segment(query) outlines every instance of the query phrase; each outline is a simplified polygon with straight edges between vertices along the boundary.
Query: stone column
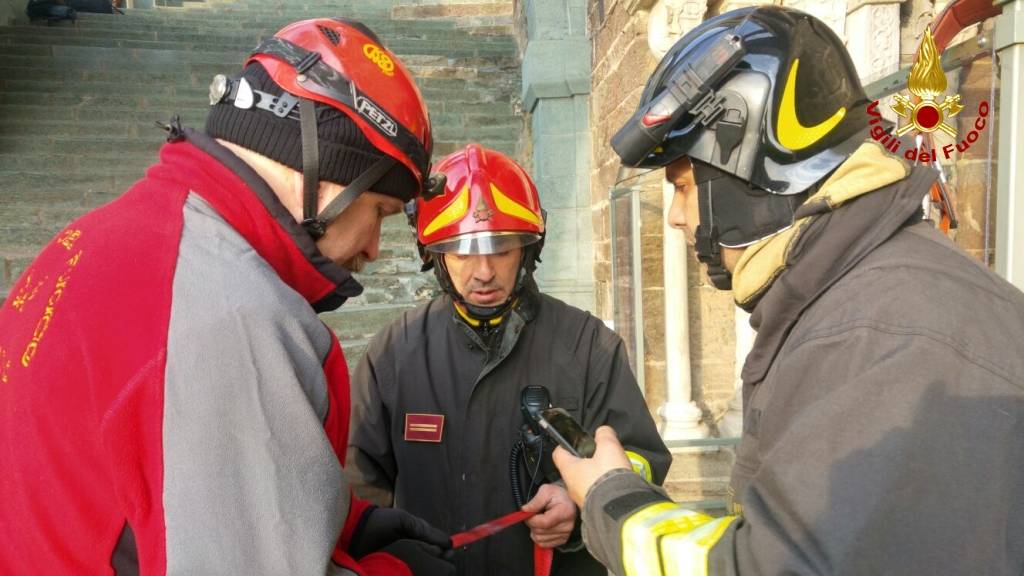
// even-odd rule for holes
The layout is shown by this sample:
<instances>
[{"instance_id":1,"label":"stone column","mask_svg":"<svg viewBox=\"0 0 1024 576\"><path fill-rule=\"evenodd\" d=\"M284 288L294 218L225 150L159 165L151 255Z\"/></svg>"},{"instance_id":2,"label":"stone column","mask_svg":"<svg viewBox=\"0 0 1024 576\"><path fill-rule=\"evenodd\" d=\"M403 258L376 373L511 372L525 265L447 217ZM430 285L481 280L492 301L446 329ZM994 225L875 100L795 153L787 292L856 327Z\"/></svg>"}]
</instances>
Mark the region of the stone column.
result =
<instances>
[{"instance_id":1,"label":"stone column","mask_svg":"<svg viewBox=\"0 0 1024 576\"><path fill-rule=\"evenodd\" d=\"M533 177L548 217L543 263L538 267L537 280L542 290L577 307L595 312L590 181L590 142L589 103L591 64L591 45L586 35L586 0L526 0L527 41L522 64L523 81L522 90L524 109L531 113Z\"/></svg>"},{"instance_id":2,"label":"stone column","mask_svg":"<svg viewBox=\"0 0 1024 576\"><path fill-rule=\"evenodd\" d=\"M664 421L662 436L667 441L708 437L707 427L701 423L702 412L692 399L687 283L687 246L684 234L679 230L669 227L667 217L675 190L672 184L663 182L663 239L666 367L666 403L658 410Z\"/></svg>"},{"instance_id":3,"label":"stone column","mask_svg":"<svg viewBox=\"0 0 1024 576\"><path fill-rule=\"evenodd\" d=\"M701 422L702 412L693 400L693 388L690 355L690 343L688 307L687 265L686 256L688 248L683 233L667 225L667 216L674 194L674 186L663 182L663 212L661 220L663 247L664 296L665 390L665 403L657 410L663 421L662 438L673 441L708 437L708 428ZM700 23L707 9L706 0L658 0L650 9L647 25L649 49L658 60L684 35Z\"/></svg>"}]
</instances>

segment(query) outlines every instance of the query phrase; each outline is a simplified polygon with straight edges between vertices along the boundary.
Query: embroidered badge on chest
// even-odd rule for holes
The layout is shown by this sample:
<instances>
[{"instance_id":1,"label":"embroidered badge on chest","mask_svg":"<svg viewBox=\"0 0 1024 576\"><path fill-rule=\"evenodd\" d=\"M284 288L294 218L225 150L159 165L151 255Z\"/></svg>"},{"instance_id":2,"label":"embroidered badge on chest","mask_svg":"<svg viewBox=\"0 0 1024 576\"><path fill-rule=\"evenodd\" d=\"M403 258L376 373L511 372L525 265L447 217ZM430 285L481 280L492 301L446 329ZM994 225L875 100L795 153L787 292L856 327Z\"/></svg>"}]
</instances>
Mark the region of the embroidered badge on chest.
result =
<instances>
[{"instance_id":1,"label":"embroidered badge on chest","mask_svg":"<svg viewBox=\"0 0 1024 576\"><path fill-rule=\"evenodd\" d=\"M433 414L419 414L407 413L405 417L405 426L404 437L405 441L440 443L442 439L443 428L444 424L444 416Z\"/></svg>"}]
</instances>

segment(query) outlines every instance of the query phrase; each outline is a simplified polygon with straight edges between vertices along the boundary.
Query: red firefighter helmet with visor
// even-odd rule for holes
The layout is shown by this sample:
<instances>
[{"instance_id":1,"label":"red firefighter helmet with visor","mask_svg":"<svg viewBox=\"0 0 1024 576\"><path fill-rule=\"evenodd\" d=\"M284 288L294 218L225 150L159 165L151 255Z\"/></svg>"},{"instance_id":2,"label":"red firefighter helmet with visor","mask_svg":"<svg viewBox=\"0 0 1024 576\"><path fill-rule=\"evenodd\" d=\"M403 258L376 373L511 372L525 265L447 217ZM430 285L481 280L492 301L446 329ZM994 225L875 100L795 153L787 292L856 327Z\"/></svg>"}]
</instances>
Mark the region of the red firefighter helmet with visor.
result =
<instances>
[{"instance_id":1,"label":"red firefighter helmet with visor","mask_svg":"<svg viewBox=\"0 0 1024 576\"><path fill-rule=\"evenodd\" d=\"M536 243L542 240L545 229L544 216L536 188L529 176L515 161L503 154L474 143L442 159L435 167L435 173L443 175L445 182L444 192L427 200L417 199L417 241L426 251L434 253L485 254L499 253Z\"/></svg>"}]
</instances>

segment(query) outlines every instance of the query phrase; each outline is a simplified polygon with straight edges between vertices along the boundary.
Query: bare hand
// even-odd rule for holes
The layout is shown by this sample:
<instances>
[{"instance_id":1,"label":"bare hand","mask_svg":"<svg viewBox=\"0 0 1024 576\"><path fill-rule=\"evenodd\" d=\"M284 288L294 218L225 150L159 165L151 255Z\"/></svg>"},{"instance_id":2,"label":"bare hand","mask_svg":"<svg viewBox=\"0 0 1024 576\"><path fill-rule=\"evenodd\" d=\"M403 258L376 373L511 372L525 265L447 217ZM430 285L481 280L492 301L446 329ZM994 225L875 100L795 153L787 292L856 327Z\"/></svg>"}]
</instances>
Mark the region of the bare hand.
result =
<instances>
[{"instance_id":1,"label":"bare hand","mask_svg":"<svg viewBox=\"0 0 1024 576\"><path fill-rule=\"evenodd\" d=\"M578 507L582 508L587 493L596 480L609 471L620 468L631 469L631 464L613 429L607 426L602 426L595 431L595 439L597 447L593 457L588 459L575 458L560 446L553 452L553 460L567 486L569 495Z\"/></svg>"},{"instance_id":2,"label":"bare hand","mask_svg":"<svg viewBox=\"0 0 1024 576\"><path fill-rule=\"evenodd\" d=\"M539 489L536 495L521 509L538 513L524 522L531 529L531 537L536 544L544 548L553 548L565 544L568 540L574 527L577 510L565 489L555 484L544 484Z\"/></svg>"}]
</instances>

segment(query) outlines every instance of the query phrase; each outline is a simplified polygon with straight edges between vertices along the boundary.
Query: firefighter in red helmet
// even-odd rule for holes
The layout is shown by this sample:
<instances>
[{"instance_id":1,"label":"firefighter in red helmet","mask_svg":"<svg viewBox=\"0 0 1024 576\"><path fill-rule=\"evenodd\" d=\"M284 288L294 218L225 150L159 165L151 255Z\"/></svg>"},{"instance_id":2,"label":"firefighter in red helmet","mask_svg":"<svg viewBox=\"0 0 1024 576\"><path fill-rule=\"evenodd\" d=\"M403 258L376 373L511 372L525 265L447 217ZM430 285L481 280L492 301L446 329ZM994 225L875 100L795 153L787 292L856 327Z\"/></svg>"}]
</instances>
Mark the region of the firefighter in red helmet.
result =
<instances>
[{"instance_id":1,"label":"firefighter in red helmet","mask_svg":"<svg viewBox=\"0 0 1024 576\"><path fill-rule=\"evenodd\" d=\"M432 132L423 100L402 63L362 23L324 18L293 23L260 45L239 74L214 79L205 132L191 131L173 120L158 162L123 197L70 223L31 264L0 309L0 537L0 573L13 575L46 573L447 575L455 568L441 556L449 536L405 511L375 507L353 496L342 475L349 418L349 374L337 338L316 316L362 291L350 272L377 256L381 220L427 188Z\"/></svg>"},{"instance_id":2,"label":"firefighter in red helmet","mask_svg":"<svg viewBox=\"0 0 1024 576\"><path fill-rule=\"evenodd\" d=\"M521 398L525 389L543 390L552 404L569 410L589 431L608 423L619 429L634 467L650 482L663 482L670 460L630 370L622 340L592 315L539 292L533 276L545 241L545 215L535 186L525 171L506 155L473 143L441 160L434 169L440 193L428 199L418 198L414 216L425 269L433 268L444 294L399 319L376 336L353 376L353 422L347 471L355 486L452 534L503 515L521 505L538 514L525 523L458 551L452 556L459 574L534 574L531 545L556 549L554 574L603 575L607 572L580 546L577 511L558 481L543 444L522 429Z\"/></svg>"},{"instance_id":3,"label":"firefighter in red helmet","mask_svg":"<svg viewBox=\"0 0 1024 576\"><path fill-rule=\"evenodd\" d=\"M527 281L531 279L542 249L545 230L544 215L536 188L526 173L513 161L503 154L471 144L464 150L448 156L435 169L446 178L446 192L440 199L417 201L417 241L427 268L434 268L440 286L453 300L456 310L471 325L485 329L498 325ZM454 279L448 265L449 260L462 271L462 262L470 257L488 255L515 259L519 264L509 270L515 274L510 286L468 285L458 274ZM449 259L440 255L453 255Z\"/></svg>"}]
</instances>

